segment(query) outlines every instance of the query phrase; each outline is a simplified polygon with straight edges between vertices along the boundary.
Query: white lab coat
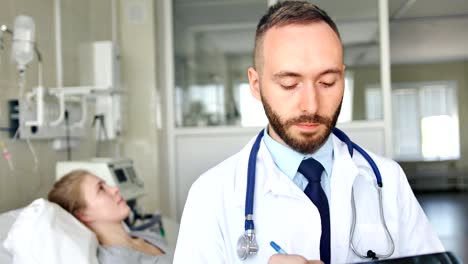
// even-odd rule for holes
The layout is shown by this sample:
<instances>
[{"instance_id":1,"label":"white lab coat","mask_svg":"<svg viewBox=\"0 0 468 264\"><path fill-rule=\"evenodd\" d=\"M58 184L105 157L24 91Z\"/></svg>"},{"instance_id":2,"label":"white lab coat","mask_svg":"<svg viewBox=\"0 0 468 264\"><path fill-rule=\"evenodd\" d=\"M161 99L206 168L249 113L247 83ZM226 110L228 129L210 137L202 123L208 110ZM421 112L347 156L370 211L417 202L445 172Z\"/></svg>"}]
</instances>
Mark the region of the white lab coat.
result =
<instances>
[{"instance_id":1,"label":"white lab coat","mask_svg":"<svg viewBox=\"0 0 468 264\"><path fill-rule=\"evenodd\" d=\"M276 253L269 244L273 240L290 254L299 254L308 259L321 259L319 249L321 230L320 216L318 210L304 193L285 175L275 165L268 150L262 140L257 159L256 178L254 200L254 219L256 236L259 247L258 253L244 261L240 261L236 252L238 239L244 232L244 222L247 170L248 159L254 138L239 152L201 176L191 187L183 213L174 259L175 264L267 263L270 256ZM363 157L355 150L353 158L349 155L347 146L333 135L334 153L334 162L330 185L331 189L330 213L331 229L331 263L346 263L363 261L352 252L349 242L352 218L351 203L351 194L353 183L357 210L357 223L354 237L355 245L362 255L370 249L378 253L387 253L390 245L380 221L378 195L375 186L375 178L370 167ZM386 222L395 243L395 251L391 258L412 255L443 251L443 248L411 190L405 175L399 165L391 160L369 153L380 169L383 181L383 205Z\"/></svg>"}]
</instances>

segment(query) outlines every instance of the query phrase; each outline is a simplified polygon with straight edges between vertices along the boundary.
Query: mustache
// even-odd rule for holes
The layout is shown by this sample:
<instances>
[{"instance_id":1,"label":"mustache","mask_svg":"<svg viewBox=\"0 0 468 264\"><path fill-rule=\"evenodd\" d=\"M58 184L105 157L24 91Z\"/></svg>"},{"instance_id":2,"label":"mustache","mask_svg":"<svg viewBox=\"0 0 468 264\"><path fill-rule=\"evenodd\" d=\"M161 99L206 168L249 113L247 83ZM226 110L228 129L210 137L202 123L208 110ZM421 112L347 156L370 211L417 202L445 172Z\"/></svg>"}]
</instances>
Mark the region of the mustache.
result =
<instances>
[{"instance_id":1,"label":"mustache","mask_svg":"<svg viewBox=\"0 0 468 264\"><path fill-rule=\"evenodd\" d=\"M301 123L318 123L326 125L328 125L332 123L332 121L331 119L320 115L315 114L313 115L303 115L293 118L286 120L287 121L283 124L287 127Z\"/></svg>"}]
</instances>

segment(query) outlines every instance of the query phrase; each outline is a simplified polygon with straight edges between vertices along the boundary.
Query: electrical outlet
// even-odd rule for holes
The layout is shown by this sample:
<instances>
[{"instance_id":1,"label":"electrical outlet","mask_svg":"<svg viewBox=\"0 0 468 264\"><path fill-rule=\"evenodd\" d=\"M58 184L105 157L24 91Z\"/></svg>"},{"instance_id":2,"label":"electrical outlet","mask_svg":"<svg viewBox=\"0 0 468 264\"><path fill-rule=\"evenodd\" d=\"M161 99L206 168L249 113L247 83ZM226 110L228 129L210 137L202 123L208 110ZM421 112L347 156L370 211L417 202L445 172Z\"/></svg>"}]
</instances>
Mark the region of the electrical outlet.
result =
<instances>
[{"instance_id":1,"label":"electrical outlet","mask_svg":"<svg viewBox=\"0 0 468 264\"><path fill-rule=\"evenodd\" d=\"M10 130L9 135L10 138L13 138L19 126L19 107L18 100L13 99L15 100L10 100L8 101L9 119L9 126Z\"/></svg>"}]
</instances>

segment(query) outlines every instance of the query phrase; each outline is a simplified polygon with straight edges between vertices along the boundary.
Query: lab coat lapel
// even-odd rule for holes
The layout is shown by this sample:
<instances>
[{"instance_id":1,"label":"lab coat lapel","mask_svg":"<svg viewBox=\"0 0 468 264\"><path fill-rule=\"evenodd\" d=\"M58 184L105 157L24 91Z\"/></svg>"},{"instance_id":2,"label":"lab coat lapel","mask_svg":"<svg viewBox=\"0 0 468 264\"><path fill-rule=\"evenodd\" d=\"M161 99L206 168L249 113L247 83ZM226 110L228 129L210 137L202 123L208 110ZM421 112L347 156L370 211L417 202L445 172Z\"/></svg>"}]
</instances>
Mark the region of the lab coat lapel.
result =
<instances>
[{"instance_id":1,"label":"lab coat lapel","mask_svg":"<svg viewBox=\"0 0 468 264\"><path fill-rule=\"evenodd\" d=\"M262 140L257 157L257 162L255 186L255 198L259 193L263 196L270 192L275 194L299 199L303 199L306 197L300 189L283 173L279 169L274 162L263 140ZM243 207L245 206L245 202L247 179L248 158L255 138L253 138L241 151L241 156L236 167L235 190L236 204Z\"/></svg>"},{"instance_id":2,"label":"lab coat lapel","mask_svg":"<svg viewBox=\"0 0 468 264\"><path fill-rule=\"evenodd\" d=\"M331 195L330 210L331 232L331 263L344 263L347 259L347 254L349 251L349 236L352 218L351 203L351 194L353 183L359 172L358 168L349 154L347 146L341 141L337 137L333 136L334 150L334 161L331 182ZM356 150L354 154L356 156Z\"/></svg>"},{"instance_id":3,"label":"lab coat lapel","mask_svg":"<svg viewBox=\"0 0 468 264\"><path fill-rule=\"evenodd\" d=\"M261 167L262 165L263 177L262 191L265 196L269 192L270 192L276 195L284 196L292 198L301 199L306 198L302 190L299 189L290 178L281 171L275 163L270 153L264 144L263 145L262 151L258 153L262 160Z\"/></svg>"},{"instance_id":4,"label":"lab coat lapel","mask_svg":"<svg viewBox=\"0 0 468 264\"><path fill-rule=\"evenodd\" d=\"M234 199L233 204L237 207L245 207L246 190L247 184L247 179L248 161L251 150L256 137L253 137L244 147L240 152L240 156L234 169L235 169L234 187ZM263 139L260 148L261 149L263 144ZM257 155L257 164L259 159Z\"/></svg>"}]
</instances>

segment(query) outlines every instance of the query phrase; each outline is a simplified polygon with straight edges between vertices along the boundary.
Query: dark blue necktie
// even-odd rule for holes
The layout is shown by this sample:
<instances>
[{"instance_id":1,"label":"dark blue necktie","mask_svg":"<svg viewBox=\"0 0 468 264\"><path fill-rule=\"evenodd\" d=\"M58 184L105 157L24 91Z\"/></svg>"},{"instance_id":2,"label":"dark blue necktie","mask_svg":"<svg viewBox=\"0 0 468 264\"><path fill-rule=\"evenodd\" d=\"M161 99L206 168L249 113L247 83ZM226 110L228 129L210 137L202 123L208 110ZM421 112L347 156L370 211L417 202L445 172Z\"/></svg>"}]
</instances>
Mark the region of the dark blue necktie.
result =
<instances>
[{"instance_id":1,"label":"dark blue necktie","mask_svg":"<svg viewBox=\"0 0 468 264\"><path fill-rule=\"evenodd\" d=\"M312 158L308 158L310 159L303 160L300 165L298 171L308 180L308 184L305 189L304 192L318 209L320 215L322 227L322 232L320 242L320 256L321 260L326 264L330 264L331 255L330 244L330 217L328 201L325 193L321 186L321 176L324 169L322 165L316 160Z\"/></svg>"}]
</instances>

